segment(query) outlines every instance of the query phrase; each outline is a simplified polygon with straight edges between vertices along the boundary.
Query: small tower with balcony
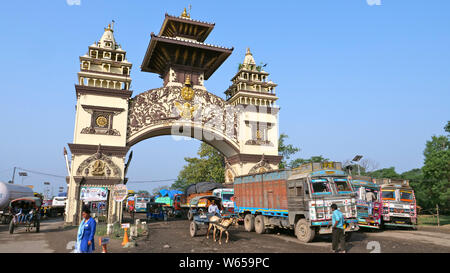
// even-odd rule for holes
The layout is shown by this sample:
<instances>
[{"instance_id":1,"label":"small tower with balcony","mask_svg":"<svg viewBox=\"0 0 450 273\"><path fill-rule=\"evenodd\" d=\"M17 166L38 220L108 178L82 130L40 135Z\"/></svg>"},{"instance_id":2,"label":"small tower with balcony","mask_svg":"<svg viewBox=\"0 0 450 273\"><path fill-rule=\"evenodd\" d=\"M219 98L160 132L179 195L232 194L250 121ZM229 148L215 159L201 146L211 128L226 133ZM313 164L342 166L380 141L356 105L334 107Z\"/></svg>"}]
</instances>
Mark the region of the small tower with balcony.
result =
<instances>
[{"instance_id":1,"label":"small tower with balcony","mask_svg":"<svg viewBox=\"0 0 450 273\"><path fill-rule=\"evenodd\" d=\"M132 65L126 58L126 51L122 49L120 45L116 43L114 36L113 24L109 24L105 29L101 39L90 46L86 55L80 56L80 71L78 74L78 81L80 86L88 86L121 90L129 90L131 82L130 74Z\"/></svg>"},{"instance_id":2,"label":"small tower with balcony","mask_svg":"<svg viewBox=\"0 0 450 273\"><path fill-rule=\"evenodd\" d=\"M239 70L231 80L232 84L225 92L227 100L230 104L235 105L241 104L246 105L251 105L271 107L275 106L275 101L278 99L275 94L275 88L277 85L268 79L269 73L263 70L264 66L262 65L257 65L252 54L248 48L246 52L244 60L242 64L239 64Z\"/></svg>"}]
</instances>

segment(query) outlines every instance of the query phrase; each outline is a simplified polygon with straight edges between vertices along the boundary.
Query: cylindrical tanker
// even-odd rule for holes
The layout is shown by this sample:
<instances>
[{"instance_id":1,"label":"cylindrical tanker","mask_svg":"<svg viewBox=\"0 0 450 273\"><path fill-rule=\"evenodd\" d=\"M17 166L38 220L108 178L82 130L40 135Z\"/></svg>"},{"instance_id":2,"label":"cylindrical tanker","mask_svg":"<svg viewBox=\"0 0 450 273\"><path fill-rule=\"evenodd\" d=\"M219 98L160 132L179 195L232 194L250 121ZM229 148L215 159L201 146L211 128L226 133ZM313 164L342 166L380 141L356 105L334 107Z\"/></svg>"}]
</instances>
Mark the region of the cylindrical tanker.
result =
<instances>
[{"instance_id":1,"label":"cylindrical tanker","mask_svg":"<svg viewBox=\"0 0 450 273\"><path fill-rule=\"evenodd\" d=\"M10 201L17 198L26 197L31 197L35 194L31 188L25 186L12 184L1 182L0 183L0 210L2 210L8 206Z\"/></svg>"}]
</instances>

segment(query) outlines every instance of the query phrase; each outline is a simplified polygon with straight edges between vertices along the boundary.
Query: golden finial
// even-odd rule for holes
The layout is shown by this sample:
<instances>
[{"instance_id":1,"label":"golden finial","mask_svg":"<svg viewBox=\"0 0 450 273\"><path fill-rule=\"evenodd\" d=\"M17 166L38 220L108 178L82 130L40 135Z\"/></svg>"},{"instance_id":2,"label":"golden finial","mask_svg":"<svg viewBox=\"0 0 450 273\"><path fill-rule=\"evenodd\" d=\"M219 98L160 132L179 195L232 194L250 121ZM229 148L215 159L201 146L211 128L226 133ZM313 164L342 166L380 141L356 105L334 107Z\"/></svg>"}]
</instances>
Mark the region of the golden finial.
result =
<instances>
[{"instance_id":1,"label":"golden finial","mask_svg":"<svg viewBox=\"0 0 450 273\"><path fill-rule=\"evenodd\" d=\"M105 32L106 31L108 30L113 32L113 30L111 26L111 22L110 25L109 23L107 28L105 28ZM113 23L114 25L114 21L112 21Z\"/></svg>"},{"instance_id":2,"label":"golden finial","mask_svg":"<svg viewBox=\"0 0 450 273\"><path fill-rule=\"evenodd\" d=\"M190 18L190 14L188 14L186 8L184 8L183 13L182 11L181 17Z\"/></svg>"},{"instance_id":3,"label":"golden finial","mask_svg":"<svg viewBox=\"0 0 450 273\"><path fill-rule=\"evenodd\" d=\"M185 85L189 86L190 84L191 86L191 82L190 77L191 76L187 75L185 81Z\"/></svg>"},{"instance_id":4,"label":"golden finial","mask_svg":"<svg viewBox=\"0 0 450 273\"><path fill-rule=\"evenodd\" d=\"M250 48L247 48L246 55L252 55L251 51L250 53Z\"/></svg>"}]
</instances>

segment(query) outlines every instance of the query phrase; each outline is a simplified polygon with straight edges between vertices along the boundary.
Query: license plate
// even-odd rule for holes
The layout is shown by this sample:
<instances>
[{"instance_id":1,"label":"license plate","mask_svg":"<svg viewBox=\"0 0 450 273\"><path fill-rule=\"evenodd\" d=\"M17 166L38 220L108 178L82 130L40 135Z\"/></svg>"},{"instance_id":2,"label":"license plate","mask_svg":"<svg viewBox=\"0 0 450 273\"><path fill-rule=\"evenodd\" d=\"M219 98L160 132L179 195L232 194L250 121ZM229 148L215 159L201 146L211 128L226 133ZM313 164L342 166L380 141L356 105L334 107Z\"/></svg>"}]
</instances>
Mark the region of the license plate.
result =
<instances>
[{"instance_id":1,"label":"license plate","mask_svg":"<svg viewBox=\"0 0 450 273\"><path fill-rule=\"evenodd\" d=\"M204 215L203 215L201 216L199 217L201 218L208 218Z\"/></svg>"}]
</instances>

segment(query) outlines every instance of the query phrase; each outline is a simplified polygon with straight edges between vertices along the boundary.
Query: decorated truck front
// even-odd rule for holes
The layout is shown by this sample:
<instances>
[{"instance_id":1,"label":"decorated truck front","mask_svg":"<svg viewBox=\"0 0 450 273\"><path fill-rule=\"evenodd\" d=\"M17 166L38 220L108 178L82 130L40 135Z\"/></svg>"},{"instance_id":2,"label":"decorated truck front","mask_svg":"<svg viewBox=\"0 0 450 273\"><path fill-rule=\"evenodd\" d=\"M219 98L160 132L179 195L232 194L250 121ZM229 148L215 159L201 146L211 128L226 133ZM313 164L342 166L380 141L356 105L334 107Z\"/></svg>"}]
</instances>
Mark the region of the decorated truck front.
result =
<instances>
[{"instance_id":1,"label":"decorated truck front","mask_svg":"<svg viewBox=\"0 0 450 273\"><path fill-rule=\"evenodd\" d=\"M135 212L138 213L146 213L147 211L147 203L151 202L149 197L141 196L136 196L135 199Z\"/></svg>"},{"instance_id":2,"label":"decorated truck front","mask_svg":"<svg viewBox=\"0 0 450 273\"><path fill-rule=\"evenodd\" d=\"M413 189L409 185L409 180L380 179L376 179L376 183L380 185L381 189L381 197L383 209L382 216L383 214L383 225L386 226L416 228L417 222L416 201Z\"/></svg>"},{"instance_id":3,"label":"decorated truck front","mask_svg":"<svg viewBox=\"0 0 450 273\"><path fill-rule=\"evenodd\" d=\"M268 229L275 227L294 229L298 239L304 242L311 242L317 234L330 234L332 230L332 217L331 204L336 204L345 217L345 228L347 236L358 229L356 215L356 204L355 195L348 180L347 175L341 168L341 163L335 162L326 162L322 163L309 163L292 170L284 170L244 176L235 178L234 184L236 205L235 209L244 219L244 226L247 231L255 231L262 234Z\"/></svg>"},{"instance_id":4,"label":"decorated truck front","mask_svg":"<svg viewBox=\"0 0 450 273\"><path fill-rule=\"evenodd\" d=\"M381 191L380 186L373 182L373 180L371 177L363 176L354 176L349 178L353 188L356 193L356 204L358 224L361 227L380 229L381 228L382 212Z\"/></svg>"}]
</instances>

